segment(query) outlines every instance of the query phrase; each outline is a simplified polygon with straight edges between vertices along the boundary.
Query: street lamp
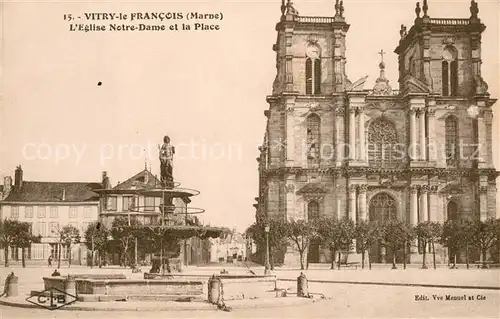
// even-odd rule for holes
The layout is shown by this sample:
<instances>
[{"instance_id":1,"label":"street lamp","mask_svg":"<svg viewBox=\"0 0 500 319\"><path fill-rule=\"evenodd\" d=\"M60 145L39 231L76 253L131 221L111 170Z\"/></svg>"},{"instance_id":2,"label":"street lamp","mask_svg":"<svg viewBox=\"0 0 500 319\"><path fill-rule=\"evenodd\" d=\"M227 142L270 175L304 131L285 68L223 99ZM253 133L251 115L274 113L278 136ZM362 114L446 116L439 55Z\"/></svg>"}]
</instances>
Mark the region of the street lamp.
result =
<instances>
[{"instance_id":1,"label":"street lamp","mask_svg":"<svg viewBox=\"0 0 500 319\"><path fill-rule=\"evenodd\" d=\"M265 233L266 241L266 256L265 269L264 274L266 275L270 274L270 269L269 258L270 260L269 253L269 236L270 226L268 225L266 225L264 229Z\"/></svg>"}]
</instances>

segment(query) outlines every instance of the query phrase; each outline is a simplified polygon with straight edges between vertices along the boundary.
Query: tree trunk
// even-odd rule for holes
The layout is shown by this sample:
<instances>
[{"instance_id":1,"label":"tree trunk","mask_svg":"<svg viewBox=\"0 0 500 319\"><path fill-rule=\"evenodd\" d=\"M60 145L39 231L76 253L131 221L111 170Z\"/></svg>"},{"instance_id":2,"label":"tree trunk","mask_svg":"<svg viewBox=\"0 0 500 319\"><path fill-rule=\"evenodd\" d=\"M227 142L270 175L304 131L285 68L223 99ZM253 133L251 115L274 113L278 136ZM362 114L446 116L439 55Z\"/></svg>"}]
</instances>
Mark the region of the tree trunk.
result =
<instances>
[{"instance_id":1,"label":"tree trunk","mask_svg":"<svg viewBox=\"0 0 500 319\"><path fill-rule=\"evenodd\" d=\"M481 250L482 250L482 260L483 264L482 267L484 269L488 268L486 262L487 250L488 249L483 247Z\"/></svg>"},{"instance_id":2,"label":"tree trunk","mask_svg":"<svg viewBox=\"0 0 500 319\"><path fill-rule=\"evenodd\" d=\"M69 244L68 247L68 268L72 267L71 266L71 259L72 261L71 257L72 258L71 254L72 256L71 251L71 244Z\"/></svg>"},{"instance_id":3,"label":"tree trunk","mask_svg":"<svg viewBox=\"0 0 500 319\"><path fill-rule=\"evenodd\" d=\"M4 246L4 265L5 267L9 267L9 260L8 256L9 248L7 245L5 248Z\"/></svg>"},{"instance_id":4,"label":"tree trunk","mask_svg":"<svg viewBox=\"0 0 500 319\"><path fill-rule=\"evenodd\" d=\"M453 268L456 268L457 258L457 253L455 250L454 255Z\"/></svg>"},{"instance_id":5,"label":"tree trunk","mask_svg":"<svg viewBox=\"0 0 500 319\"><path fill-rule=\"evenodd\" d=\"M407 262L406 257L407 259L407 243L405 240L403 248L403 266L406 271Z\"/></svg>"},{"instance_id":6,"label":"tree trunk","mask_svg":"<svg viewBox=\"0 0 500 319\"><path fill-rule=\"evenodd\" d=\"M396 264L396 251L395 249L391 250L393 251L393 260L392 265L393 263L392 269L397 269Z\"/></svg>"},{"instance_id":7,"label":"tree trunk","mask_svg":"<svg viewBox=\"0 0 500 319\"><path fill-rule=\"evenodd\" d=\"M26 268L25 259L25 247L22 247L22 268Z\"/></svg>"},{"instance_id":8,"label":"tree trunk","mask_svg":"<svg viewBox=\"0 0 500 319\"><path fill-rule=\"evenodd\" d=\"M466 267L468 270L470 266L469 263L469 248L468 241L466 241Z\"/></svg>"},{"instance_id":9,"label":"tree trunk","mask_svg":"<svg viewBox=\"0 0 500 319\"><path fill-rule=\"evenodd\" d=\"M370 270L372 269L372 260L370 251L370 247L367 252L368 256L369 271Z\"/></svg>"},{"instance_id":10,"label":"tree trunk","mask_svg":"<svg viewBox=\"0 0 500 319\"><path fill-rule=\"evenodd\" d=\"M98 264L99 268L102 268L102 263L101 254L98 250Z\"/></svg>"},{"instance_id":11,"label":"tree trunk","mask_svg":"<svg viewBox=\"0 0 500 319\"><path fill-rule=\"evenodd\" d=\"M274 253L272 249L270 251L270 270L273 271L274 269Z\"/></svg>"},{"instance_id":12,"label":"tree trunk","mask_svg":"<svg viewBox=\"0 0 500 319\"><path fill-rule=\"evenodd\" d=\"M362 269L364 269L365 261L365 250L363 249L361 253L362 257Z\"/></svg>"},{"instance_id":13,"label":"tree trunk","mask_svg":"<svg viewBox=\"0 0 500 319\"><path fill-rule=\"evenodd\" d=\"M336 253L335 249L331 249L332 260L331 261L331 268L329 268L333 270L335 267L335 259Z\"/></svg>"},{"instance_id":14,"label":"tree trunk","mask_svg":"<svg viewBox=\"0 0 500 319\"><path fill-rule=\"evenodd\" d=\"M60 269L61 259L61 250L62 246L59 242L58 247L58 269Z\"/></svg>"},{"instance_id":15,"label":"tree trunk","mask_svg":"<svg viewBox=\"0 0 500 319\"><path fill-rule=\"evenodd\" d=\"M436 258L435 249L435 245L434 241L432 241L432 245L433 261L433 268L436 269Z\"/></svg>"},{"instance_id":16,"label":"tree trunk","mask_svg":"<svg viewBox=\"0 0 500 319\"><path fill-rule=\"evenodd\" d=\"M341 262L341 250L339 250L338 253L338 260L337 264L338 270L340 270Z\"/></svg>"},{"instance_id":17,"label":"tree trunk","mask_svg":"<svg viewBox=\"0 0 500 319\"><path fill-rule=\"evenodd\" d=\"M304 265L303 256L304 252L303 250L299 250L299 254L300 262L301 270L304 270L305 269Z\"/></svg>"},{"instance_id":18,"label":"tree trunk","mask_svg":"<svg viewBox=\"0 0 500 319\"><path fill-rule=\"evenodd\" d=\"M427 245L427 241L423 241L423 254L422 269L427 269L426 262L426 255Z\"/></svg>"}]
</instances>

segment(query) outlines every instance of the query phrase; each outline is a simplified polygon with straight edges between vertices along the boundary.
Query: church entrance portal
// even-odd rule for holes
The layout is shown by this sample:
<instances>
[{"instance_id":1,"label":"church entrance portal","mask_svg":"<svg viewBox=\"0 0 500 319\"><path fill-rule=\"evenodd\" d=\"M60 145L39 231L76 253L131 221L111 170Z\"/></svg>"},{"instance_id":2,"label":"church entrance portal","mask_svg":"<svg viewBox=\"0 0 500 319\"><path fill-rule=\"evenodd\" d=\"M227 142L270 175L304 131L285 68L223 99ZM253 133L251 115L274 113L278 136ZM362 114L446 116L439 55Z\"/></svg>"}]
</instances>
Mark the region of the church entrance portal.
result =
<instances>
[{"instance_id":1,"label":"church entrance portal","mask_svg":"<svg viewBox=\"0 0 500 319\"><path fill-rule=\"evenodd\" d=\"M386 193L382 192L377 194L370 200L369 211L369 220L374 221L383 222L389 220L397 220L397 204L393 197ZM371 247L370 254L372 263L391 263L393 258L393 252L389 249L385 249L379 242ZM403 261L403 254L398 252L396 256L396 260L398 263Z\"/></svg>"}]
</instances>

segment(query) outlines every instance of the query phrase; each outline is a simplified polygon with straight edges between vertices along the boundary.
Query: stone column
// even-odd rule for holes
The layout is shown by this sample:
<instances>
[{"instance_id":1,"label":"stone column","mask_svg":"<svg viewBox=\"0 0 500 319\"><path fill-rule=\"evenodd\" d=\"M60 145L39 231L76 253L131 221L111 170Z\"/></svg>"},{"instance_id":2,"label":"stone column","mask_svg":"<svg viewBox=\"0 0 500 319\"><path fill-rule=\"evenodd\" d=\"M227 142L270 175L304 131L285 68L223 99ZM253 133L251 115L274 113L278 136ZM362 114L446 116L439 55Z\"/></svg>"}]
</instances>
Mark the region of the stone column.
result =
<instances>
[{"instance_id":1,"label":"stone column","mask_svg":"<svg viewBox=\"0 0 500 319\"><path fill-rule=\"evenodd\" d=\"M435 110L433 109L428 109L427 113L428 129L428 149L427 147L428 154L428 158L430 162L435 162L436 160L438 148L436 144L435 120Z\"/></svg>"},{"instance_id":2,"label":"stone column","mask_svg":"<svg viewBox=\"0 0 500 319\"><path fill-rule=\"evenodd\" d=\"M416 158L416 109L410 109L410 152L411 152L410 156L414 161Z\"/></svg>"},{"instance_id":3,"label":"stone column","mask_svg":"<svg viewBox=\"0 0 500 319\"><path fill-rule=\"evenodd\" d=\"M485 119L485 112L481 109L477 118L477 134L479 151L476 155L478 158L479 168L485 168L487 163L486 164L487 137L486 132L487 134Z\"/></svg>"},{"instance_id":4,"label":"stone column","mask_svg":"<svg viewBox=\"0 0 500 319\"><path fill-rule=\"evenodd\" d=\"M294 164L295 143L294 138L295 134L294 133L294 105L293 100L291 104L287 102L286 115L286 166L293 166Z\"/></svg>"},{"instance_id":5,"label":"stone column","mask_svg":"<svg viewBox=\"0 0 500 319\"><path fill-rule=\"evenodd\" d=\"M356 137L355 116L355 112L356 112L355 108L351 107L349 109L349 159L351 160L355 160L356 158L356 151L355 153L356 145Z\"/></svg>"},{"instance_id":6,"label":"stone column","mask_svg":"<svg viewBox=\"0 0 500 319\"><path fill-rule=\"evenodd\" d=\"M485 221L487 219L488 215L488 200L487 195L488 187L483 185L479 187L479 192L480 214L479 216L481 221Z\"/></svg>"},{"instance_id":7,"label":"stone column","mask_svg":"<svg viewBox=\"0 0 500 319\"><path fill-rule=\"evenodd\" d=\"M286 206L285 204L286 215L287 219L292 218L296 219L297 218L296 214L295 205L295 187L296 189L295 180L295 175L288 175L286 178L286 182L285 189L286 191L285 196Z\"/></svg>"},{"instance_id":8,"label":"stone column","mask_svg":"<svg viewBox=\"0 0 500 319\"><path fill-rule=\"evenodd\" d=\"M335 127L336 131L336 141L335 145L336 149L336 165L340 167L345 159L344 149L345 150L344 127L345 112L344 107L337 107L335 111L336 117Z\"/></svg>"},{"instance_id":9,"label":"stone column","mask_svg":"<svg viewBox=\"0 0 500 319\"><path fill-rule=\"evenodd\" d=\"M352 184L352 185L349 186L349 219L354 220L352 221L356 222L356 193L357 185Z\"/></svg>"},{"instance_id":10,"label":"stone column","mask_svg":"<svg viewBox=\"0 0 500 319\"><path fill-rule=\"evenodd\" d=\"M360 185L359 192L359 210L360 216L359 214L359 219L365 221L367 220L367 190L368 186L366 185Z\"/></svg>"},{"instance_id":11,"label":"stone column","mask_svg":"<svg viewBox=\"0 0 500 319\"><path fill-rule=\"evenodd\" d=\"M422 108L419 113L419 120L420 126L419 124L420 138L420 160L425 161L426 161L427 157L426 150L427 145L426 144L425 126L425 121L426 117L424 108L423 110Z\"/></svg>"},{"instance_id":12,"label":"stone column","mask_svg":"<svg viewBox=\"0 0 500 319\"><path fill-rule=\"evenodd\" d=\"M414 226L418 224L418 201L417 203L418 197L418 185L411 185L410 190L410 223Z\"/></svg>"},{"instance_id":13,"label":"stone column","mask_svg":"<svg viewBox=\"0 0 500 319\"><path fill-rule=\"evenodd\" d=\"M359 160L364 162L366 160L365 156L366 152L365 147L365 125L364 108L359 106L358 110L359 114L358 115L358 131L359 147L359 151L358 158Z\"/></svg>"},{"instance_id":14,"label":"stone column","mask_svg":"<svg viewBox=\"0 0 500 319\"><path fill-rule=\"evenodd\" d=\"M428 209L428 194L429 186L425 185L421 187L420 192L420 221L424 222L429 220Z\"/></svg>"},{"instance_id":15,"label":"stone column","mask_svg":"<svg viewBox=\"0 0 500 319\"><path fill-rule=\"evenodd\" d=\"M434 185L430 187L429 192L429 220L435 222L444 222L444 219L439 215L439 211L437 193L438 185Z\"/></svg>"}]
</instances>

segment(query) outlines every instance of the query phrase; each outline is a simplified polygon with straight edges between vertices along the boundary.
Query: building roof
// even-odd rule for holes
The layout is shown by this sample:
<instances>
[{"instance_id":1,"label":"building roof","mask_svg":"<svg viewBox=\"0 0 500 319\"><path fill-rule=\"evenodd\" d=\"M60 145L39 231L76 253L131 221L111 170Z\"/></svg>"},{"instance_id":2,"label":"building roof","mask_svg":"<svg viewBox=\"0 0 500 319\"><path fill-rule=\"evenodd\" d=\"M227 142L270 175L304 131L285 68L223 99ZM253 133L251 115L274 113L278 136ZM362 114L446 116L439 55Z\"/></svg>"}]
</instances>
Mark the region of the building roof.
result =
<instances>
[{"instance_id":1,"label":"building roof","mask_svg":"<svg viewBox=\"0 0 500 319\"><path fill-rule=\"evenodd\" d=\"M119 184L112 188L114 190L125 190L141 188L153 188L161 183L149 170L145 169L123 182Z\"/></svg>"},{"instance_id":2,"label":"building roof","mask_svg":"<svg viewBox=\"0 0 500 319\"><path fill-rule=\"evenodd\" d=\"M23 181L21 189L13 187L11 191L4 201L9 202L49 202L53 203L62 202L74 202L97 201L99 196L96 192L91 191L100 187L100 183L78 182L49 182L27 181Z\"/></svg>"}]
</instances>

